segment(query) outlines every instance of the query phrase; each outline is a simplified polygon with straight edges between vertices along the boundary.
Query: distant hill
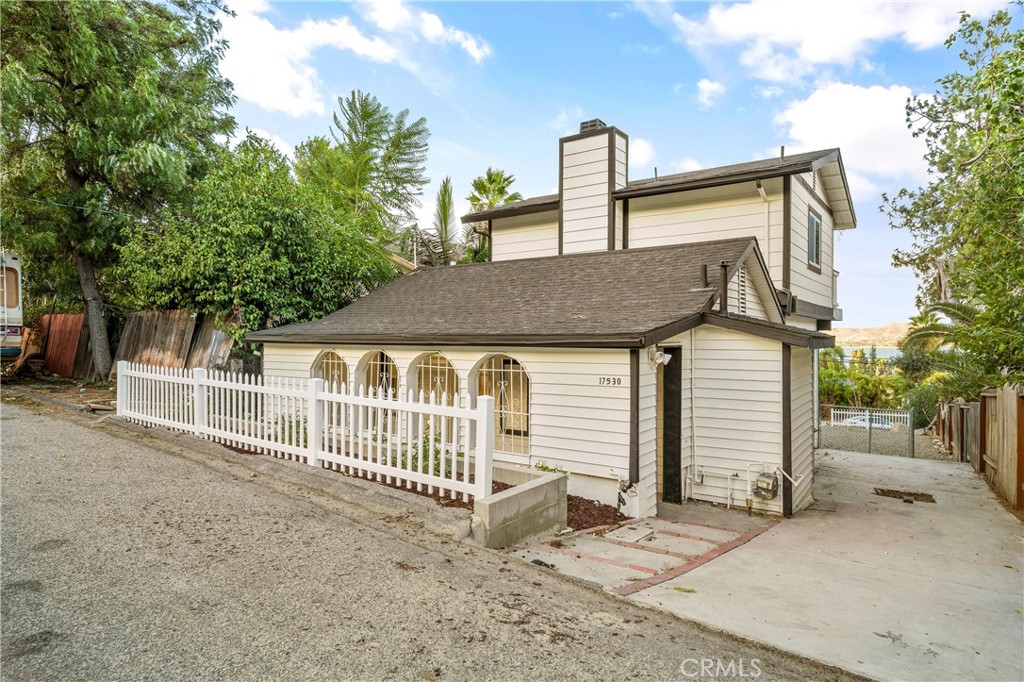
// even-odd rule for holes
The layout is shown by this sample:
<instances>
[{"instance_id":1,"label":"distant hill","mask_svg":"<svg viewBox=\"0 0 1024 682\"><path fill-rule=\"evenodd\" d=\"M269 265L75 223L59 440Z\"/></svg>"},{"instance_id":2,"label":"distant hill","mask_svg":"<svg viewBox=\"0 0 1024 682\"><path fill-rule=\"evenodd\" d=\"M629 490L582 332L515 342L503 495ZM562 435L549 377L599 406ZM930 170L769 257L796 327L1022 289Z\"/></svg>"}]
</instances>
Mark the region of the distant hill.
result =
<instances>
[{"instance_id":1,"label":"distant hill","mask_svg":"<svg viewBox=\"0 0 1024 682\"><path fill-rule=\"evenodd\" d=\"M834 328L830 331L836 338L836 345L844 347L873 346L880 347L887 347L896 346L901 339L908 333L909 323L903 322L901 323L891 323L880 327L864 328Z\"/></svg>"}]
</instances>

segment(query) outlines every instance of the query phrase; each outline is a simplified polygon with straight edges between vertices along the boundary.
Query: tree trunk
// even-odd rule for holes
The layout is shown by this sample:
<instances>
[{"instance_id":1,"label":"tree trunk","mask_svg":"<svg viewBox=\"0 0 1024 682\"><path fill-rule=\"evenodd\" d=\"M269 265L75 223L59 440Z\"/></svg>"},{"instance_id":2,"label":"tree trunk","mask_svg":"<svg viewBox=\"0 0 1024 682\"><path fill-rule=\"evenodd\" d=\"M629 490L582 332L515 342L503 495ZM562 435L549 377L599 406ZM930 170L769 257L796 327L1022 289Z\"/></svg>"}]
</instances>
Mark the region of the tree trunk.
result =
<instances>
[{"instance_id":1,"label":"tree trunk","mask_svg":"<svg viewBox=\"0 0 1024 682\"><path fill-rule=\"evenodd\" d=\"M94 364L97 373L101 380L109 378L112 364L106 320L104 314L101 295L96 280L93 262L89 257L76 250L76 256L80 285L85 304L86 320L89 332Z\"/></svg>"}]
</instances>

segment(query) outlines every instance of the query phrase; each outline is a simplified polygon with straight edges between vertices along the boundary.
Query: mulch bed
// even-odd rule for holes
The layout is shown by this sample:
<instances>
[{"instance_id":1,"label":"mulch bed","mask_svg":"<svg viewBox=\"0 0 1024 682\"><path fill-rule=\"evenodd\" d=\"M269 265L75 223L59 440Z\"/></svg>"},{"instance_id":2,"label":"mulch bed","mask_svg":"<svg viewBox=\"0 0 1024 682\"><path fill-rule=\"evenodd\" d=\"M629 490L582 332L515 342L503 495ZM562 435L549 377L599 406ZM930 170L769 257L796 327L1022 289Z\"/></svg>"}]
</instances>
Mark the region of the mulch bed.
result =
<instances>
[{"instance_id":1,"label":"mulch bed","mask_svg":"<svg viewBox=\"0 0 1024 682\"><path fill-rule=\"evenodd\" d=\"M614 507L575 495L567 495L567 526L575 531L620 523L629 519ZM473 501L464 502L460 493L456 499L451 499L450 495L444 496L436 490L432 493L428 493L425 487L421 490L407 488L404 484L386 482L382 480L376 483L400 490L431 498L441 506L468 509L473 510ZM512 487L508 484L495 481L492 485L492 494L504 491Z\"/></svg>"}]
</instances>

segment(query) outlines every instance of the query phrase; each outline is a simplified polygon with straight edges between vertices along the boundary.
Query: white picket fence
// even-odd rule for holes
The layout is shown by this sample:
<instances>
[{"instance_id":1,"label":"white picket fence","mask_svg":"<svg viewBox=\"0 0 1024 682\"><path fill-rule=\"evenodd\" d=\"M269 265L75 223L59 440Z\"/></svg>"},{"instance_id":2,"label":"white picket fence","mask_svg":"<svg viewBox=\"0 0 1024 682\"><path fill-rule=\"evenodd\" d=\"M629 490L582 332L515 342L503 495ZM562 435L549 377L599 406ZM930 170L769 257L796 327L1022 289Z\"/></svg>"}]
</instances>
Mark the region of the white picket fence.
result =
<instances>
[{"instance_id":1,"label":"white picket fence","mask_svg":"<svg viewBox=\"0 0 1024 682\"><path fill-rule=\"evenodd\" d=\"M911 416L910 411L878 408L867 408L847 406L835 406L823 405L829 414L828 423L833 426L851 424L867 427L870 421L876 426L880 423L887 422L909 427L911 422Z\"/></svg>"},{"instance_id":2,"label":"white picket fence","mask_svg":"<svg viewBox=\"0 0 1024 682\"><path fill-rule=\"evenodd\" d=\"M129 421L183 431L221 443L366 478L446 496L481 499L491 493L494 438L494 398L485 395L476 399L476 406L462 405L456 395L448 406L448 396L380 395L347 393L343 387L325 387L323 379L293 379L212 371L175 369L139 365L123 361L118 363L117 414Z\"/></svg>"}]
</instances>

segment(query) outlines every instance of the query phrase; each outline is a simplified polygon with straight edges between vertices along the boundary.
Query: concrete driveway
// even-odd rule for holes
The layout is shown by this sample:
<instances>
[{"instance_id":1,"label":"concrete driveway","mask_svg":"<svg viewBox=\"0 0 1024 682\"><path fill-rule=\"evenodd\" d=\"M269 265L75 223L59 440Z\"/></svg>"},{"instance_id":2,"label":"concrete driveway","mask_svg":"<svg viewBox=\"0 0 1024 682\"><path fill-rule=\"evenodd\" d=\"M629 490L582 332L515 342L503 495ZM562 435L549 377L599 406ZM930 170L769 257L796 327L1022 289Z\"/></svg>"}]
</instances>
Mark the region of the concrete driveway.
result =
<instances>
[{"instance_id":1,"label":"concrete driveway","mask_svg":"<svg viewBox=\"0 0 1024 682\"><path fill-rule=\"evenodd\" d=\"M680 576L631 594L629 598L718 628L879 679L916 680L1024 680L1024 546L1021 523L1002 507L994 495L966 464L918 460L854 453L818 453L815 507L778 524L731 551ZM875 488L932 494L934 503L879 496Z\"/></svg>"}]
</instances>

